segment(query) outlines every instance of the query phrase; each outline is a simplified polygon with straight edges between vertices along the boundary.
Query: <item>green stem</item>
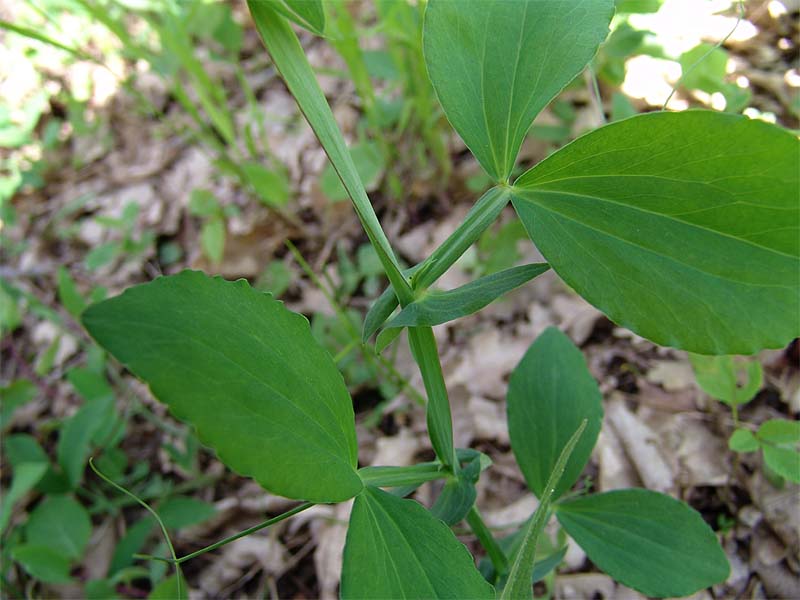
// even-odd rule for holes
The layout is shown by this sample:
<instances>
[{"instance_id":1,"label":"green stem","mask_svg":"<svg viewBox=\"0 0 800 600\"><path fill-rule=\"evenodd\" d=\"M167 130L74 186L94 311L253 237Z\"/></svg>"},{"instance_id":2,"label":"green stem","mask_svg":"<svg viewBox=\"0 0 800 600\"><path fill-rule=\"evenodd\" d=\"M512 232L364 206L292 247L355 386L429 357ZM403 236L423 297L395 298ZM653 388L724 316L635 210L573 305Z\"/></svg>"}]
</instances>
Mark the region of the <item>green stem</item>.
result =
<instances>
[{"instance_id":1,"label":"green stem","mask_svg":"<svg viewBox=\"0 0 800 600\"><path fill-rule=\"evenodd\" d=\"M406 467L382 466L360 468L358 472L365 485L371 485L377 487L397 487L411 485L418 485L425 482L444 478L450 476L449 471L444 470L440 462L428 462Z\"/></svg>"},{"instance_id":2,"label":"green stem","mask_svg":"<svg viewBox=\"0 0 800 600\"><path fill-rule=\"evenodd\" d=\"M550 516L552 496L561 478L572 453L588 423L588 419L583 419L579 427L565 445L550 475L544 493L540 499L540 503L526 529L521 547L514 562L506 585L501 596L501 600L516 599L528 599L532 597L531 583L535 560L536 548L539 536Z\"/></svg>"},{"instance_id":3,"label":"green stem","mask_svg":"<svg viewBox=\"0 0 800 600\"><path fill-rule=\"evenodd\" d=\"M441 462L446 466L451 468L455 474L458 470L458 463L455 456L453 437L451 409L441 367L436 341L431 327L410 327L408 331L409 346L420 370L428 398L426 416L428 431L434 451Z\"/></svg>"},{"instance_id":4,"label":"green stem","mask_svg":"<svg viewBox=\"0 0 800 600\"><path fill-rule=\"evenodd\" d=\"M408 282L401 272L399 264L370 202L356 169L351 156L325 97L296 35L284 18L273 9L268 2L249 0L248 5L262 39L272 58L274 64L322 146L348 194L364 229L379 258L386 273L401 302L408 303L413 301L413 293Z\"/></svg>"},{"instance_id":5,"label":"green stem","mask_svg":"<svg viewBox=\"0 0 800 600\"><path fill-rule=\"evenodd\" d=\"M291 517L315 505L314 503L306 502L290 510L256 525L201 549L180 558L171 559L143 554L135 554L134 557L160 561L178 565L201 555L219 548L232 542Z\"/></svg>"},{"instance_id":6,"label":"green stem","mask_svg":"<svg viewBox=\"0 0 800 600\"><path fill-rule=\"evenodd\" d=\"M177 557L169 534L165 525L155 510L133 493L116 483L98 470L93 461L93 457L90 457L88 463L93 472L104 481L122 493L130 497L134 500L152 515L157 522L165 539L170 553L175 564L178 588L178 597L182 599L183 576L177 561Z\"/></svg>"},{"instance_id":7,"label":"green stem","mask_svg":"<svg viewBox=\"0 0 800 600\"><path fill-rule=\"evenodd\" d=\"M491 561L495 571L499 575L508 571L508 561L506 556L500 547L475 506L473 506L467 515L466 519L468 524L486 552Z\"/></svg>"}]
</instances>

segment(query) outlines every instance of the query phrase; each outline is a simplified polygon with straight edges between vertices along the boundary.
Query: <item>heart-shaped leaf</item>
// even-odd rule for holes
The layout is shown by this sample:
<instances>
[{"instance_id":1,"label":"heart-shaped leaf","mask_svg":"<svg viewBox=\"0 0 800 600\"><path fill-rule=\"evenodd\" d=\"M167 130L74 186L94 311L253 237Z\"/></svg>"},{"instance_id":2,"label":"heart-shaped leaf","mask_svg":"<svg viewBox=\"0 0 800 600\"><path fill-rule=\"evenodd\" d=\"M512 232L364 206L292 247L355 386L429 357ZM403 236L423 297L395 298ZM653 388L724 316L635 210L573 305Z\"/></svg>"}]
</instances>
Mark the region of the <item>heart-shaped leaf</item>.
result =
<instances>
[{"instance_id":1,"label":"heart-shaped leaf","mask_svg":"<svg viewBox=\"0 0 800 600\"><path fill-rule=\"evenodd\" d=\"M798 198L800 145L794 135L773 125L739 116L708 111L688 111L680 113L649 113L607 125L576 140L521 176L514 186L512 202L530 236L553 268L568 284L617 323L657 343L703 354L750 354L765 348L781 348L800 333L800 205Z\"/></svg>"},{"instance_id":2,"label":"heart-shaped leaf","mask_svg":"<svg viewBox=\"0 0 800 600\"><path fill-rule=\"evenodd\" d=\"M252 289L245 281L229 282L197 272L186 271L126 290L124 294L90 307L83 315L83 323L95 339L148 384L156 397L167 404L175 415L195 426L202 441L216 450L222 461L240 473L254 478L268 490L287 497L318 502L334 502L351 498L363 488L356 470L357 449L352 402L343 381L328 353L313 339L307 320L268 295Z\"/></svg>"},{"instance_id":3,"label":"heart-shaped leaf","mask_svg":"<svg viewBox=\"0 0 800 600\"><path fill-rule=\"evenodd\" d=\"M613 0L596 0L581 2L570 0L515 0L493 1L429 0L424 25L424 53L430 77L446 116L488 174L498 181L506 181L511 172L522 142L536 115L584 68L608 33L608 26L613 13Z\"/></svg>"},{"instance_id":4,"label":"heart-shaped leaf","mask_svg":"<svg viewBox=\"0 0 800 600\"><path fill-rule=\"evenodd\" d=\"M682 597L725 580L729 572L728 561L713 532L697 512L684 503L659 493L641 489L625 489L587 496L558 504L556 513L558 520L598 567L620 582L649 596L658 597Z\"/></svg>"},{"instance_id":5,"label":"heart-shaped leaf","mask_svg":"<svg viewBox=\"0 0 800 600\"><path fill-rule=\"evenodd\" d=\"M397 497L368 485L355 500L351 514L344 554L341 588L341 598L494 598L494 590L480 575L467 549L444 523L433 516L417 502Z\"/></svg>"},{"instance_id":6,"label":"heart-shaped leaf","mask_svg":"<svg viewBox=\"0 0 800 600\"><path fill-rule=\"evenodd\" d=\"M553 496L555 500L575 483L589 458L600 430L603 413L600 394L597 384L591 375L581 352L566 335L556 328L552 327L547 329L536 339L512 373L507 394L508 423L512 449L529 487L540 499L544 495L548 479L558 460L560 453L584 419L588 420L587 426L569 459L567 465Z\"/></svg>"}]
</instances>

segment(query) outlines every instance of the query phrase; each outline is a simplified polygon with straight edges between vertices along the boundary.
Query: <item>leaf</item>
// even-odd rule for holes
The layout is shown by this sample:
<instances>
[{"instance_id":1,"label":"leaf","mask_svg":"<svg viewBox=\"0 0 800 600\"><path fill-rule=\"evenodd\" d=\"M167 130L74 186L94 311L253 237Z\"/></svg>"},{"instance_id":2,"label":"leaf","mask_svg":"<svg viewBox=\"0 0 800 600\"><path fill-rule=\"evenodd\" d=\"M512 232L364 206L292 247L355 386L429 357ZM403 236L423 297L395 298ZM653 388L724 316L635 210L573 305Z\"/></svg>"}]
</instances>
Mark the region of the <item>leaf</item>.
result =
<instances>
[{"instance_id":1,"label":"leaf","mask_svg":"<svg viewBox=\"0 0 800 600\"><path fill-rule=\"evenodd\" d=\"M475 313L502 296L548 270L549 266L545 263L536 263L512 268L484 277L452 290L443 292L430 291L414 302L405 306L401 312L385 326L388 328L403 327L430 326L445 323Z\"/></svg>"},{"instance_id":2,"label":"leaf","mask_svg":"<svg viewBox=\"0 0 800 600\"><path fill-rule=\"evenodd\" d=\"M732 356L709 356L690 354L689 356L698 384L704 392L726 404L736 406L749 402L761 388L763 376L762 368L758 360L751 360L743 365L735 363ZM738 384L739 376L737 372L746 373L747 383L740 388Z\"/></svg>"},{"instance_id":3,"label":"leaf","mask_svg":"<svg viewBox=\"0 0 800 600\"><path fill-rule=\"evenodd\" d=\"M86 303L82 296L78 290L76 284L65 267L60 266L57 272L58 292L59 300L64 307L73 317L78 318L80 314L86 307Z\"/></svg>"},{"instance_id":4,"label":"leaf","mask_svg":"<svg viewBox=\"0 0 800 600\"><path fill-rule=\"evenodd\" d=\"M800 145L793 135L770 124L734 115L699 110L679 113L648 113L607 125L581 137L524 174L514 185L512 202L529 235L553 268L569 285L617 323L657 343L703 354L750 354L765 348L781 348L800 333L800 247L797 161Z\"/></svg>"},{"instance_id":5,"label":"leaf","mask_svg":"<svg viewBox=\"0 0 800 600\"><path fill-rule=\"evenodd\" d=\"M206 221L202 226L200 237L201 245L204 253L213 264L219 264L223 257L226 233L226 226L224 218L216 217Z\"/></svg>"},{"instance_id":6,"label":"leaf","mask_svg":"<svg viewBox=\"0 0 800 600\"><path fill-rule=\"evenodd\" d=\"M567 336L556 328L550 326L536 339L512 373L510 378L507 398L508 421L512 450L529 487L540 499L545 491L546 484L562 450L583 420L588 419L587 427L570 458L554 494L555 500L571 487L580 475L589 458L600 430L603 413L600 392L588 369L584 357Z\"/></svg>"},{"instance_id":7,"label":"leaf","mask_svg":"<svg viewBox=\"0 0 800 600\"><path fill-rule=\"evenodd\" d=\"M4 431L9 424L16 410L36 397L38 389L34 383L27 379L16 379L7 386L0 388L0 431Z\"/></svg>"},{"instance_id":8,"label":"leaf","mask_svg":"<svg viewBox=\"0 0 800 600\"><path fill-rule=\"evenodd\" d=\"M70 495L52 495L45 498L31 513L25 528L26 541L33 545L46 546L67 558L76 560L82 557L88 543L92 528L87 510Z\"/></svg>"},{"instance_id":9,"label":"leaf","mask_svg":"<svg viewBox=\"0 0 800 600\"><path fill-rule=\"evenodd\" d=\"M283 206L288 202L290 195L290 189L288 181L283 173L273 170L267 169L257 162L253 161L248 161L239 165L248 182L256 192L264 205L269 206Z\"/></svg>"},{"instance_id":10,"label":"leaf","mask_svg":"<svg viewBox=\"0 0 800 600\"><path fill-rule=\"evenodd\" d=\"M749 430L743 429L736 429L728 440L728 446L732 451L743 453L756 451L760 446L758 440Z\"/></svg>"},{"instance_id":11,"label":"leaf","mask_svg":"<svg viewBox=\"0 0 800 600\"><path fill-rule=\"evenodd\" d=\"M764 459L769 468L785 479L796 483L800 483L800 453L793 449L773 446L764 444L762 448Z\"/></svg>"},{"instance_id":12,"label":"leaf","mask_svg":"<svg viewBox=\"0 0 800 600\"><path fill-rule=\"evenodd\" d=\"M24 462L14 467L14 475L10 487L4 495L2 499L2 504L0 507L0 535L4 530L12 514L13 506L27 494L43 477L49 466L48 462Z\"/></svg>"},{"instance_id":13,"label":"leaf","mask_svg":"<svg viewBox=\"0 0 800 600\"><path fill-rule=\"evenodd\" d=\"M285 497L321 502L343 501L357 494L363 486L356 472L357 450L352 403L341 376L326 351L313 340L307 320L266 294L255 291L245 281L229 282L197 272L188 271L128 289L124 294L88 308L82 321L93 337L138 376L148 382L154 395L166 403L177 417L194 425L201 440L219 453L221 460L237 472L255 479L268 490Z\"/></svg>"},{"instance_id":14,"label":"leaf","mask_svg":"<svg viewBox=\"0 0 800 600\"><path fill-rule=\"evenodd\" d=\"M284 15L302 27L320 36L324 35L326 23L326 18L323 5L321 0L265 0L269 2Z\"/></svg>"},{"instance_id":15,"label":"leaf","mask_svg":"<svg viewBox=\"0 0 800 600\"><path fill-rule=\"evenodd\" d=\"M63 583L70 583L72 580L70 576L70 565L68 559L56 550L46 545L33 545L25 544L14 548L12 552L12 558L21 564L25 570L33 577L43 582L56 584Z\"/></svg>"},{"instance_id":16,"label":"leaf","mask_svg":"<svg viewBox=\"0 0 800 600\"><path fill-rule=\"evenodd\" d=\"M151 516L147 515L128 528L115 547L108 571L108 576L114 576L119 571L133 564L134 560L133 554L137 553L142 549L156 525Z\"/></svg>"},{"instance_id":17,"label":"leaf","mask_svg":"<svg viewBox=\"0 0 800 600\"><path fill-rule=\"evenodd\" d=\"M216 510L213 505L191 497L176 496L168 499L158 507L158 513L164 524L169 529L179 529L201 523L211 518L216 514Z\"/></svg>"},{"instance_id":18,"label":"leaf","mask_svg":"<svg viewBox=\"0 0 800 600\"><path fill-rule=\"evenodd\" d=\"M560 523L599 568L622 583L652 597L676 597L685 596L725 580L730 570L727 559L718 542L716 536L697 512L686 504L663 494L643 489L625 489L587 496L558 504L556 513Z\"/></svg>"},{"instance_id":19,"label":"leaf","mask_svg":"<svg viewBox=\"0 0 800 600\"><path fill-rule=\"evenodd\" d=\"M540 502L532 517L523 529L521 545L517 551L507 582L502 594L502 599L533 598L531 583L534 573L536 551L540 535L550 518L552 501L556 498L554 492L558 486L570 458L585 431L589 420L583 419L576 430L570 437L562 448L549 476L544 492L540 498Z\"/></svg>"},{"instance_id":20,"label":"leaf","mask_svg":"<svg viewBox=\"0 0 800 600\"><path fill-rule=\"evenodd\" d=\"M92 448L92 439L113 416L114 398L101 398L85 405L66 422L59 438L57 449L57 458L67 480L73 490L80 482Z\"/></svg>"},{"instance_id":21,"label":"leaf","mask_svg":"<svg viewBox=\"0 0 800 600\"><path fill-rule=\"evenodd\" d=\"M191 192L188 208L191 215L201 217L210 217L220 214L222 209L216 197L211 191L204 189L196 189Z\"/></svg>"},{"instance_id":22,"label":"leaf","mask_svg":"<svg viewBox=\"0 0 800 600\"><path fill-rule=\"evenodd\" d=\"M153 588L148 596L148 600L183 600L188 598L188 589L185 580L181 580L179 574L175 574L166 578Z\"/></svg>"},{"instance_id":23,"label":"leaf","mask_svg":"<svg viewBox=\"0 0 800 600\"><path fill-rule=\"evenodd\" d=\"M365 142L354 146L349 149L354 164L359 177L367 192L371 192L378 188L385 166L384 158L377 143ZM340 201L348 199L348 195L332 165L327 163L320 176L320 188L327 198L332 201Z\"/></svg>"},{"instance_id":24,"label":"leaf","mask_svg":"<svg viewBox=\"0 0 800 600\"><path fill-rule=\"evenodd\" d=\"M368 485L354 502L347 534L342 572L341 595L343 599L356 598L494 598L493 590L476 569L471 555L445 524L434 517L415 501L398 498Z\"/></svg>"},{"instance_id":25,"label":"leaf","mask_svg":"<svg viewBox=\"0 0 800 600\"><path fill-rule=\"evenodd\" d=\"M608 26L613 13L613 1L572 2L565 0L515 0L500 2L468 2L449 0L430 0L425 16L423 44L429 75L446 116L489 175L497 181L506 181L512 170L521 144L535 116L584 68L608 33Z\"/></svg>"},{"instance_id":26,"label":"leaf","mask_svg":"<svg viewBox=\"0 0 800 600\"><path fill-rule=\"evenodd\" d=\"M786 444L795 444L800 442L800 422L783 419L770 419L761 424L757 433L758 438L764 441L779 445Z\"/></svg>"},{"instance_id":27,"label":"leaf","mask_svg":"<svg viewBox=\"0 0 800 600\"><path fill-rule=\"evenodd\" d=\"M475 502L477 494L474 482L464 477L450 477L446 483L441 493L430 510L432 515L449 525L454 525L463 520Z\"/></svg>"},{"instance_id":28,"label":"leaf","mask_svg":"<svg viewBox=\"0 0 800 600\"><path fill-rule=\"evenodd\" d=\"M682 84L685 88L701 90L710 93L720 91L725 83L727 73L728 53L723 49L708 43L702 43L682 54L679 60L682 72Z\"/></svg>"}]
</instances>

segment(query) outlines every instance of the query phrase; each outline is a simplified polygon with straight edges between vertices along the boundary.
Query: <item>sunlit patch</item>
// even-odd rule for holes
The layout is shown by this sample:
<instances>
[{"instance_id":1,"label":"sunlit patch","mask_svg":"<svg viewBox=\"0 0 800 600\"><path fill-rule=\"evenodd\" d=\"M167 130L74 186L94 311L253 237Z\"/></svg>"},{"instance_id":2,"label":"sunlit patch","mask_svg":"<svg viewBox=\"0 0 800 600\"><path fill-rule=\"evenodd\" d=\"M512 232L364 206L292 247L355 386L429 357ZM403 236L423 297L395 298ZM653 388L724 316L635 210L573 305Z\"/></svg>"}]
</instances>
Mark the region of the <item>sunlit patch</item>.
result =
<instances>
[{"instance_id":1,"label":"sunlit patch","mask_svg":"<svg viewBox=\"0 0 800 600\"><path fill-rule=\"evenodd\" d=\"M784 15L789 13L784 3L779 0L771 0L768 5L768 11L770 15L774 20Z\"/></svg>"},{"instance_id":2,"label":"sunlit patch","mask_svg":"<svg viewBox=\"0 0 800 600\"><path fill-rule=\"evenodd\" d=\"M777 119L775 114L771 112L763 112L753 107L747 107L743 112L744 115L752 119L759 120L774 124L776 123Z\"/></svg>"}]
</instances>

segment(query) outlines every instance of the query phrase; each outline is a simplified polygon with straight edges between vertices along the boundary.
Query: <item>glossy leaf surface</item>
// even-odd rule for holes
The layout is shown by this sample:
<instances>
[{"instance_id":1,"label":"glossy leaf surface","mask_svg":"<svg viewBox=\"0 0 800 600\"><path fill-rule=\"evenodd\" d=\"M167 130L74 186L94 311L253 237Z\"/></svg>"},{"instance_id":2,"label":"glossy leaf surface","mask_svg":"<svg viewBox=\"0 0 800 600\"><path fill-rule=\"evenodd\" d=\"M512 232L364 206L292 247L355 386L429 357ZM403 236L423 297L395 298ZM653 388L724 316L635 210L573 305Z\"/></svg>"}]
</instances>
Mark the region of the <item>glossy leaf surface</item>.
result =
<instances>
[{"instance_id":1,"label":"glossy leaf surface","mask_svg":"<svg viewBox=\"0 0 800 600\"><path fill-rule=\"evenodd\" d=\"M579 138L524 174L515 184L512 202L529 234L555 271L573 288L617 323L655 342L704 354L749 354L764 348L781 348L800 332L800 205L797 201L800 145L793 135L772 125L744 117L707 111L690 111L679 113L650 113L613 123Z\"/></svg>"},{"instance_id":2,"label":"glossy leaf surface","mask_svg":"<svg viewBox=\"0 0 800 600\"><path fill-rule=\"evenodd\" d=\"M405 306L401 312L387 324L387 327L403 327L432 326L445 323L475 313L502 296L548 270L549 266L545 263L514 267L479 279L449 291L430 291L414 302Z\"/></svg>"},{"instance_id":3,"label":"glossy leaf surface","mask_svg":"<svg viewBox=\"0 0 800 600\"><path fill-rule=\"evenodd\" d=\"M513 0L489 2L456 0L429 0L424 26L424 52L430 78L447 117L488 174L498 181L505 181L512 170L521 144L534 118L554 96L582 71L608 33L608 26L613 13L613 0L575 2L568 0Z\"/></svg>"},{"instance_id":4,"label":"glossy leaf surface","mask_svg":"<svg viewBox=\"0 0 800 600\"><path fill-rule=\"evenodd\" d=\"M444 523L434 517L418 503L412 500L402 499L372 487L367 487L355 500L351 514L344 554L341 589L341 598L494 598L494 591L477 570L467 549Z\"/></svg>"},{"instance_id":5,"label":"glossy leaf surface","mask_svg":"<svg viewBox=\"0 0 800 600\"><path fill-rule=\"evenodd\" d=\"M697 512L684 503L662 494L644 489L628 489L587 496L559 504L556 514L561 524L598 567L620 582L649 596L658 597L676 597L690 595L698 590L726 580L729 572L728 561L717 540L716 536Z\"/></svg>"},{"instance_id":6,"label":"glossy leaf surface","mask_svg":"<svg viewBox=\"0 0 800 600\"><path fill-rule=\"evenodd\" d=\"M230 282L186 270L180 274L128 289L124 294L92 306L84 313L83 323L96 340L149 385L155 396L167 404L177 417L195 426L202 441L216 450L224 462L239 473L252 477L268 490L287 497L320 502L342 501L356 495L363 486L356 472L357 450L352 403L341 376L328 353L312 338L307 319L290 311L270 296L253 290L245 281Z\"/></svg>"},{"instance_id":7,"label":"glossy leaf surface","mask_svg":"<svg viewBox=\"0 0 800 600\"><path fill-rule=\"evenodd\" d=\"M509 383L507 402L509 431L514 454L529 487L540 499L543 495L548 479L556 464L561 452L583 420L588 419L586 429L571 455L554 495L555 500L574 484L588 460L600 430L603 413L600 394L597 384L591 375L581 352L566 335L556 328L550 327L536 339L512 373Z\"/></svg>"}]
</instances>

